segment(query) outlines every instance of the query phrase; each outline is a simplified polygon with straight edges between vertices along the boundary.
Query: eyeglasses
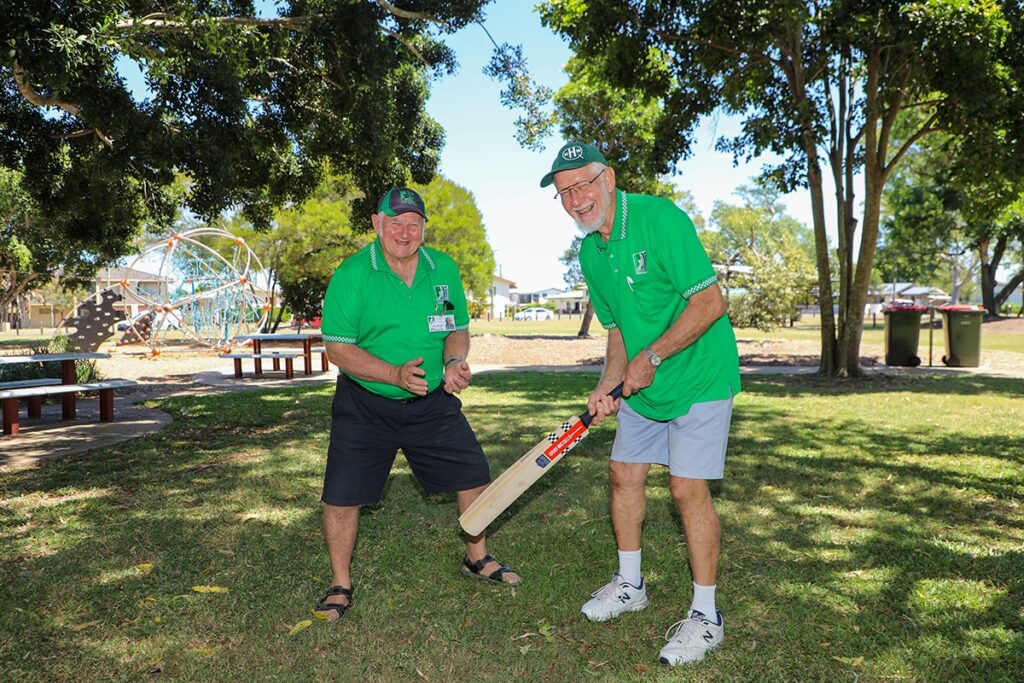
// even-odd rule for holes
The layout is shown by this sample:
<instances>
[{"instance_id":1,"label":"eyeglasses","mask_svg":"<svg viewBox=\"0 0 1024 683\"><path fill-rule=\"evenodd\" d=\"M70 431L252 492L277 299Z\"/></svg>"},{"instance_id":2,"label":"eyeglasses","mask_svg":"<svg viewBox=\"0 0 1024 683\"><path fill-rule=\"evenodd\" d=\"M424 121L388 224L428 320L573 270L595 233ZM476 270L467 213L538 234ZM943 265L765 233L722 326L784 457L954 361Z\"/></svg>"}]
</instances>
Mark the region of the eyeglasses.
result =
<instances>
[{"instance_id":1,"label":"eyeglasses","mask_svg":"<svg viewBox=\"0 0 1024 683\"><path fill-rule=\"evenodd\" d=\"M556 192L555 199L558 200L565 200L570 198L571 193L581 194L607 170L605 166L599 173L589 180L581 181Z\"/></svg>"}]
</instances>

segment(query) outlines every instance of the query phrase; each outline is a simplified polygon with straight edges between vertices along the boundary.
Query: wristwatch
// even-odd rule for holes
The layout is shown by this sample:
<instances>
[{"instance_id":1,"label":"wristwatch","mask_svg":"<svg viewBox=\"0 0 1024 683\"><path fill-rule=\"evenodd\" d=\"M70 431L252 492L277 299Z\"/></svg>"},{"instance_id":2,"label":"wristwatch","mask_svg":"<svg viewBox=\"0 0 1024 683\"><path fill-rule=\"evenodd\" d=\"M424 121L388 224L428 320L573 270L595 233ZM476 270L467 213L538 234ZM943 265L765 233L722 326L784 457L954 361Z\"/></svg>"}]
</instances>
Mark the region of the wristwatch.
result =
<instances>
[{"instance_id":1,"label":"wristwatch","mask_svg":"<svg viewBox=\"0 0 1024 683\"><path fill-rule=\"evenodd\" d=\"M644 351L648 358L652 366L656 368L660 366L663 360L661 356L660 356L649 347L645 347Z\"/></svg>"}]
</instances>

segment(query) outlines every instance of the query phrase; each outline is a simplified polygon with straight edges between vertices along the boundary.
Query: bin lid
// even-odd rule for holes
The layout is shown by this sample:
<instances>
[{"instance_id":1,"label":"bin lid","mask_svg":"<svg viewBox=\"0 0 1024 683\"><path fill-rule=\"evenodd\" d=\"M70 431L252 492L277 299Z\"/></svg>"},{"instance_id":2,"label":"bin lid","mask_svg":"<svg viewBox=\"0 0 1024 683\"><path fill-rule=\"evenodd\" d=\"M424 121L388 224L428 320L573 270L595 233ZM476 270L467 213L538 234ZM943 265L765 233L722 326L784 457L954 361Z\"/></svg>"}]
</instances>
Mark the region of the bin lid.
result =
<instances>
[{"instance_id":1,"label":"bin lid","mask_svg":"<svg viewBox=\"0 0 1024 683\"><path fill-rule=\"evenodd\" d=\"M938 310L942 311L965 312L975 312L982 313L986 310L982 306L963 304L948 304L940 307Z\"/></svg>"},{"instance_id":2,"label":"bin lid","mask_svg":"<svg viewBox=\"0 0 1024 683\"><path fill-rule=\"evenodd\" d=\"M925 312L929 310L927 306L912 301L902 300L896 300L883 305L883 312L894 311Z\"/></svg>"}]
</instances>

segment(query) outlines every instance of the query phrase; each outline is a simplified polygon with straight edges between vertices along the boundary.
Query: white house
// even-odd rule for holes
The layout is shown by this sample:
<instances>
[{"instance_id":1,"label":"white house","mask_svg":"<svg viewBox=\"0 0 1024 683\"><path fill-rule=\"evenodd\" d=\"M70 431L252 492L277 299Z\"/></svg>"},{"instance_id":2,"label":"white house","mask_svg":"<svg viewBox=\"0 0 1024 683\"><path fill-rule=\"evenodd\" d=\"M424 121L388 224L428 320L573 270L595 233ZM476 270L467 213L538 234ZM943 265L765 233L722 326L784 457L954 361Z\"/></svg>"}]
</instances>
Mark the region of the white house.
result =
<instances>
[{"instance_id":1,"label":"white house","mask_svg":"<svg viewBox=\"0 0 1024 683\"><path fill-rule=\"evenodd\" d=\"M114 309L123 311L128 319L147 309L149 305L131 293L137 291L156 300L163 300L167 295L170 281L155 274L120 266L113 266L99 271L89 285L95 295L101 291L119 285L123 296L122 301L114 305ZM69 314L70 310L45 300L40 292L34 291L28 295L25 308L24 327L53 327Z\"/></svg>"},{"instance_id":2,"label":"white house","mask_svg":"<svg viewBox=\"0 0 1024 683\"><path fill-rule=\"evenodd\" d=\"M587 290L568 290L554 295L548 296L547 300L554 308L557 313L571 314L584 312L589 301L589 294Z\"/></svg>"},{"instance_id":3,"label":"white house","mask_svg":"<svg viewBox=\"0 0 1024 683\"><path fill-rule=\"evenodd\" d=\"M494 275L488 294L486 304L486 314L489 319L503 319L514 306L515 302L512 295L512 291L515 287L516 283L499 275Z\"/></svg>"},{"instance_id":4,"label":"white house","mask_svg":"<svg viewBox=\"0 0 1024 683\"><path fill-rule=\"evenodd\" d=\"M514 301L521 306L536 305L543 305L547 304L550 297L561 294L563 290L556 288L550 288L532 292L522 292L513 288L511 293Z\"/></svg>"}]
</instances>

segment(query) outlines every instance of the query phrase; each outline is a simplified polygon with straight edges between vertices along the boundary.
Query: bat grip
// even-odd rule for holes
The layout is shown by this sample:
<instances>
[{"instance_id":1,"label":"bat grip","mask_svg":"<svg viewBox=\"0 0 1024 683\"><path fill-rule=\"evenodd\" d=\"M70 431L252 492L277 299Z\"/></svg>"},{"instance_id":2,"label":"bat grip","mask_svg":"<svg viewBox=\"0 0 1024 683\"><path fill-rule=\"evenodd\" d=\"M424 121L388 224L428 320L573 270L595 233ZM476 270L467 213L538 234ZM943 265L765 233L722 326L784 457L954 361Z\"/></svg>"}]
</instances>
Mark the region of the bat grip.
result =
<instances>
[{"instance_id":1,"label":"bat grip","mask_svg":"<svg viewBox=\"0 0 1024 683\"><path fill-rule=\"evenodd\" d=\"M622 395L623 383L621 382L607 394L614 399L619 399ZM584 411L579 417L585 426L589 427L594 417L588 411Z\"/></svg>"}]
</instances>

